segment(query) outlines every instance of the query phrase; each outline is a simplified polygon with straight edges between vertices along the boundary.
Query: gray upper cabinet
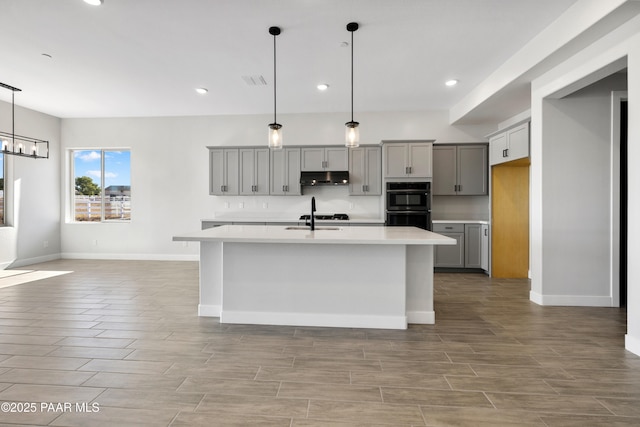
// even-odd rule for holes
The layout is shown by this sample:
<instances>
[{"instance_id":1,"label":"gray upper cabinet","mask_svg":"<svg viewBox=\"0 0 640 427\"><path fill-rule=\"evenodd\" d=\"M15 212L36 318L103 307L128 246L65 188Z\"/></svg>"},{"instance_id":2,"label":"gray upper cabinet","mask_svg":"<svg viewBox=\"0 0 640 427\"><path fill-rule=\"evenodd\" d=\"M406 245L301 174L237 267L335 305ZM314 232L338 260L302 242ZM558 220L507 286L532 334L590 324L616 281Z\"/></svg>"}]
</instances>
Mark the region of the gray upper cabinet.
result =
<instances>
[{"instance_id":1,"label":"gray upper cabinet","mask_svg":"<svg viewBox=\"0 0 640 427\"><path fill-rule=\"evenodd\" d=\"M494 134L490 135L489 139L490 149L490 164L494 165L528 157L529 155L529 142L530 138L529 125L529 121L504 130Z\"/></svg>"},{"instance_id":2,"label":"gray upper cabinet","mask_svg":"<svg viewBox=\"0 0 640 427\"><path fill-rule=\"evenodd\" d=\"M269 195L270 173L269 148L244 148L239 150L239 177L240 181L239 186L241 195Z\"/></svg>"},{"instance_id":3,"label":"gray upper cabinet","mask_svg":"<svg viewBox=\"0 0 640 427\"><path fill-rule=\"evenodd\" d=\"M382 150L380 146L372 147L362 147L354 148L349 150L349 191L350 195L382 195L381 164Z\"/></svg>"},{"instance_id":4,"label":"gray upper cabinet","mask_svg":"<svg viewBox=\"0 0 640 427\"><path fill-rule=\"evenodd\" d=\"M384 143L384 174L385 178L428 178L432 177L432 142L408 142L396 143Z\"/></svg>"},{"instance_id":5,"label":"gray upper cabinet","mask_svg":"<svg viewBox=\"0 0 640 427\"><path fill-rule=\"evenodd\" d=\"M337 147L305 147L301 149L301 171L348 171L348 149L344 147L335 146Z\"/></svg>"},{"instance_id":6,"label":"gray upper cabinet","mask_svg":"<svg viewBox=\"0 0 640 427\"><path fill-rule=\"evenodd\" d=\"M271 152L271 179L270 194L275 195L301 195L300 181L301 161L301 152L300 148L284 148L281 150L275 150Z\"/></svg>"},{"instance_id":7,"label":"gray upper cabinet","mask_svg":"<svg viewBox=\"0 0 640 427\"><path fill-rule=\"evenodd\" d=\"M434 145L433 150L433 195L488 195L488 152L486 144L464 144L462 145Z\"/></svg>"},{"instance_id":8,"label":"gray upper cabinet","mask_svg":"<svg viewBox=\"0 0 640 427\"><path fill-rule=\"evenodd\" d=\"M209 148L209 162L210 180L209 191L211 195L239 195L239 178L238 174L239 158L239 150L236 148L221 149L223 148Z\"/></svg>"}]
</instances>

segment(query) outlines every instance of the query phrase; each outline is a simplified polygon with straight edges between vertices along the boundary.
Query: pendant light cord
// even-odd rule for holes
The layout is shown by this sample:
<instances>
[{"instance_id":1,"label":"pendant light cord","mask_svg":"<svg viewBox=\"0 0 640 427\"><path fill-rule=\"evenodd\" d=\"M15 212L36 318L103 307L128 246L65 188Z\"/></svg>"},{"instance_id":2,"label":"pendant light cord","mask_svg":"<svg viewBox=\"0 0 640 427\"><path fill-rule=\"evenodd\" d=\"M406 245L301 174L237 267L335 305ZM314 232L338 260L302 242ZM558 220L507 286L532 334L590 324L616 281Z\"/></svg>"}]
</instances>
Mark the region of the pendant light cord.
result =
<instances>
[{"instance_id":1,"label":"pendant light cord","mask_svg":"<svg viewBox=\"0 0 640 427\"><path fill-rule=\"evenodd\" d=\"M276 97L276 89L277 85L276 70L276 39L277 35L274 34L273 39L274 49L273 47L274 57L274 62L273 60L274 66L274 123L277 123L276 116L276 104L277 106Z\"/></svg>"},{"instance_id":2,"label":"pendant light cord","mask_svg":"<svg viewBox=\"0 0 640 427\"><path fill-rule=\"evenodd\" d=\"M13 150L15 153L15 91L12 91L12 144Z\"/></svg>"},{"instance_id":3,"label":"pendant light cord","mask_svg":"<svg viewBox=\"0 0 640 427\"><path fill-rule=\"evenodd\" d=\"M353 32L355 31L351 31L351 122L355 121L353 117L354 111L354 69L353 71L354 58L353 51L354 53L353 43L354 37Z\"/></svg>"}]
</instances>

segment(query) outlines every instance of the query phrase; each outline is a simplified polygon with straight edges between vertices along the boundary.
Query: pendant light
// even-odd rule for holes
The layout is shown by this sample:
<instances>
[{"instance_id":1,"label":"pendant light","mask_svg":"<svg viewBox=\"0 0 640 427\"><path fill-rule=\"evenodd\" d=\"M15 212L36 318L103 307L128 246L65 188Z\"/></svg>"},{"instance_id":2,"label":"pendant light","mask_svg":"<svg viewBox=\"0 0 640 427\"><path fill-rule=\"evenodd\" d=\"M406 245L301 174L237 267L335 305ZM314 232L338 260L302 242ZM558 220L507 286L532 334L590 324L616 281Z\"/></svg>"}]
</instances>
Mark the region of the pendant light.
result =
<instances>
[{"instance_id":1,"label":"pendant light","mask_svg":"<svg viewBox=\"0 0 640 427\"><path fill-rule=\"evenodd\" d=\"M358 30L359 26L356 22L352 22L347 24L346 28L351 34L351 121L345 123L346 127L345 142L346 147L354 148L359 146L359 123L353 120L353 83L354 79L353 64L353 33Z\"/></svg>"},{"instance_id":2,"label":"pendant light","mask_svg":"<svg viewBox=\"0 0 640 427\"><path fill-rule=\"evenodd\" d=\"M280 28L274 26L269 28L269 32L273 37L273 41L274 45L273 49L274 57L274 78L273 82L274 90L274 122L268 125L269 129L268 134L268 145L270 149L282 149L282 125L277 123L276 116L276 72L276 38L281 32Z\"/></svg>"},{"instance_id":3,"label":"pendant light","mask_svg":"<svg viewBox=\"0 0 640 427\"><path fill-rule=\"evenodd\" d=\"M21 92L21 89L0 82L0 88L8 89L12 92L11 105L11 123L12 129L11 133L0 131L0 145L1 153L10 155L34 158L49 158L49 142L47 141L15 134L15 92Z\"/></svg>"}]
</instances>

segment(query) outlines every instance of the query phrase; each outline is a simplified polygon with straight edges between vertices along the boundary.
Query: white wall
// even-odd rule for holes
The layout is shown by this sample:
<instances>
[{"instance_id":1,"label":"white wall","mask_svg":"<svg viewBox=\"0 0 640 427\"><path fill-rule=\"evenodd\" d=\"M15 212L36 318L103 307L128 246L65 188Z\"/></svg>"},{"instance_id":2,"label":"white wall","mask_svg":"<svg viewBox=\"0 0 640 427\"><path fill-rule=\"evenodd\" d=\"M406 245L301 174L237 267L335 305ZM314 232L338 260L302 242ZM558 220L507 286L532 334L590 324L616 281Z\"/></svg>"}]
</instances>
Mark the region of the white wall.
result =
<instances>
[{"instance_id":1,"label":"white wall","mask_svg":"<svg viewBox=\"0 0 640 427\"><path fill-rule=\"evenodd\" d=\"M544 267L541 294L537 296L545 304L613 306L614 302L610 282L612 245L610 231L612 221L611 212L611 178L612 174L611 143L611 91L626 89L626 74L615 74L562 99L546 99L543 105L543 207L544 225L542 254Z\"/></svg>"},{"instance_id":2,"label":"white wall","mask_svg":"<svg viewBox=\"0 0 640 427\"><path fill-rule=\"evenodd\" d=\"M546 152L556 150L546 139L549 135L546 129L548 109L554 106L546 98L615 62L627 56L628 80L629 118L638 117L640 110L636 101L640 98L640 19L637 17L608 34L532 83L531 174L531 238L532 300L541 295L558 295L571 291L579 293L583 283L574 280L568 287L561 276L557 275L558 267L545 253L557 239L554 234L556 230L553 203L559 201L553 191L547 196L548 185L553 177L561 179L554 185L562 185L564 178L571 180L570 169L563 174L558 168L567 168L566 164L553 164ZM628 264L627 325L626 349L640 355L640 265L632 261L640 258L640 223L630 220L628 230ZM640 168L630 168L628 177L629 189L629 218L640 218L640 186ZM629 145L628 160L631 165L640 161L640 122L630 119L629 124ZM575 235L570 238L574 243L574 251L580 244L593 243L581 241ZM555 205L555 210L563 210L566 203ZM582 224L583 233L590 228L588 224ZM574 162L582 161L582 157L575 157ZM562 226L567 225L565 219L561 218Z\"/></svg>"},{"instance_id":3,"label":"white wall","mask_svg":"<svg viewBox=\"0 0 640 427\"><path fill-rule=\"evenodd\" d=\"M14 267L57 258L60 252L60 162L59 154L60 119L41 113L15 106L15 134L50 141L50 159L33 159L7 155L7 168L5 172L5 189L7 226L0 228L0 270L10 266ZM0 100L0 129L5 132L11 132L11 104Z\"/></svg>"},{"instance_id":4,"label":"white wall","mask_svg":"<svg viewBox=\"0 0 640 427\"><path fill-rule=\"evenodd\" d=\"M311 194L317 197L318 212L346 212L355 217L382 217L380 198L368 196L348 196L346 188L305 189L305 196L220 197L208 195L208 158L206 146L244 145L249 146L266 146L267 125L272 120L270 116L227 116L148 118L66 119L62 123L62 152L66 158L68 149L87 148L130 148L132 167L132 220L130 224L79 224L69 222L68 212L62 226L62 252L64 257L150 259L194 259L198 245L171 242L172 235L200 229L200 220L217 216L294 217L307 212ZM434 139L438 142L482 142L492 128L485 126L451 127L446 110L420 112L364 113L356 115L361 125L361 144L378 144L382 140L407 139ZM283 127L285 145L343 145L345 116L338 114L291 114L278 117ZM64 174L65 189L72 188L67 164ZM350 203L355 205L349 210Z\"/></svg>"}]
</instances>

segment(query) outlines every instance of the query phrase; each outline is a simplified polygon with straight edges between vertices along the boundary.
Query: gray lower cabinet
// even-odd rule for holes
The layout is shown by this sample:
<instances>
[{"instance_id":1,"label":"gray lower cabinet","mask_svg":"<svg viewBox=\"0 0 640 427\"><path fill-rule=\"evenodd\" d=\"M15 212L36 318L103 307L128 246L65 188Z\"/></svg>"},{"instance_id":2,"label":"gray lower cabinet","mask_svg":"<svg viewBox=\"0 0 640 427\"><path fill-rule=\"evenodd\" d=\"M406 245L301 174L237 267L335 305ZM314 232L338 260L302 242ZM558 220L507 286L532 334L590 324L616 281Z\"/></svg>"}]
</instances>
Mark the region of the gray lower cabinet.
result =
<instances>
[{"instance_id":1,"label":"gray lower cabinet","mask_svg":"<svg viewBox=\"0 0 640 427\"><path fill-rule=\"evenodd\" d=\"M489 251L490 247L489 236L489 224L482 224L481 231L482 248L481 257L481 268L485 271L489 271Z\"/></svg>"},{"instance_id":2,"label":"gray lower cabinet","mask_svg":"<svg viewBox=\"0 0 640 427\"><path fill-rule=\"evenodd\" d=\"M464 224L465 244L464 246L465 250L465 268L481 268L482 244L481 232L482 224Z\"/></svg>"},{"instance_id":3,"label":"gray lower cabinet","mask_svg":"<svg viewBox=\"0 0 640 427\"><path fill-rule=\"evenodd\" d=\"M465 229L464 224L433 224L433 231L456 240L456 245L440 245L435 247L434 267L459 268L465 268Z\"/></svg>"},{"instance_id":4,"label":"gray lower cabinet","mask_svg":"<svg viewBox=\"0 0 640 427\"><path fill-rule=\"evenodd\" d=\"M456 240L456 245L441 245L435 247L434 256L434 266L444 268L465 268L482 269L488 272L488 225L477 223L435 223L433 226L433 231Z\"/></svg>"}]
</instances>

